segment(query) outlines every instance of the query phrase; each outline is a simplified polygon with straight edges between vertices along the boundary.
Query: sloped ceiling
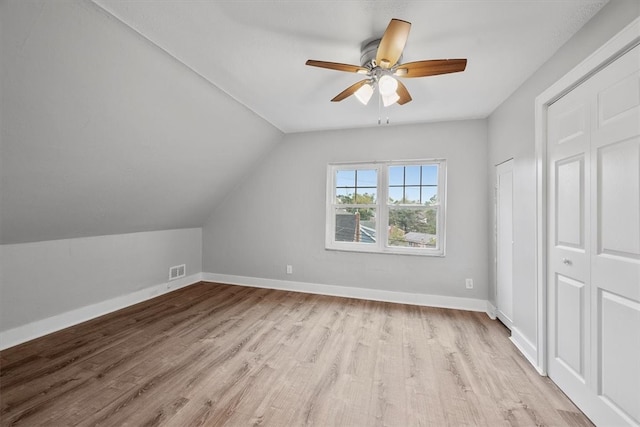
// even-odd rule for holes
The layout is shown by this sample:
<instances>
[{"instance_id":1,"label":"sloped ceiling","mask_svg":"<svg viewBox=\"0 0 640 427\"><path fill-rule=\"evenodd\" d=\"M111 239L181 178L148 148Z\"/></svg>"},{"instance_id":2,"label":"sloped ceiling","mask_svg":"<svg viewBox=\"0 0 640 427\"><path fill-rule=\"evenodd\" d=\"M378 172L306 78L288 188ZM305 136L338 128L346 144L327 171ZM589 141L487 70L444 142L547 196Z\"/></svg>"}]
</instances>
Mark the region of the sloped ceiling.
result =
<instances>
[{"instance_id":1,"label":"sloped ceiling","mask_svg":"<svg viewBox=\"0 0 640 427\"><path fill-rule=\"evenodd\" d=\"M73 1L11 1L0 3L2 56L1 116L2 120L0 226L2 244L189 227L200 227L210 215L216 203L232 188L252 164L282 138L282 133L220 90L92 3Z\"/></svg>"},{"instance_id":2,"label":"sloped ceiling","mask_svg":"<svg viewBox=\"0 0 640 427\"><path fill-rule=\"evenodd\" d=\"M603 6L606 0L343 1L238 1L0 0L0 243L14 243L142 231L202 226L215 207L261 156L281 140L283 133L376 125L379 116L396 124L486 117ZM328 100L358 79L355 75L303 66L307 58L359 64L361 42L381 35L392 17L413 22L403 61L466 56L470 61L464 73L405 81L415 101L380 111L375 101L365 108L352 98L337 104Z\"/></svg>"}]
</instances>

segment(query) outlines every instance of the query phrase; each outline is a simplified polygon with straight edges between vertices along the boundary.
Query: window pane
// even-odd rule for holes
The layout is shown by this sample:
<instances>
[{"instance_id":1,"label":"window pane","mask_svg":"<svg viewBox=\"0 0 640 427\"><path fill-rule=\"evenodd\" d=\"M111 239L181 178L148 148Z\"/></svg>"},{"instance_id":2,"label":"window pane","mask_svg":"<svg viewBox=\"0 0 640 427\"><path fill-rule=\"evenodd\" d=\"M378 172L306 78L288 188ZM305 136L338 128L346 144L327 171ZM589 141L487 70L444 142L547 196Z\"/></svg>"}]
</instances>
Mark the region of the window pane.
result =
<instances>
[{"instance_id":1,"label":"window pane","mask_svg":"<svg viewBox=\"0 0 640 427\"><path fill-rule=\"evenodd\" d=\"M354 242L368 244L372 244L376 242L376 226L375 209L370 208L354 209L336 209L335 214L335 240L343 242Z\"/></svg>"},{"instance_id":2,"label":"window pane","mask_svg":"<svg viewBox=\"0 0 640 427\"><path fill-rule=\"evenodd\" d=\"M377 171L374 169L361 169L356 170L342 170L336 171L336 186L335 190L336 198L336 203L343 204L374 204L377 200Z\"/></svg>"},{"instance_id":3,"label":"window pane","mask_svg":"<svg viewBox=\"0 0 640 427\"><path fill-rule=\"evenodd\" d=\"M355 192L355 187L348 187L346 188L336 188L336 203L341 204L348 204L353 203Z\"/></svg>"},{"instance_id":4,"label":"window pane","mask_svg":"<svg viewBox=\"0 0 640 427\"><path fill-rule=\"evenodd\" d=\"M399 185L404 185L404 167L402 166L393 166L389 167L389 184L390 186Z\"/></svg>"},{"instance_id":5,"label":"window pane","mask_svg":"<svg viewBox=\"0 0 640 427\"><path fill-rule=\"evenodd\" d=\"M389 169L389 198L388 203L393 204L418 204L429 205L434 203L433 197L437 194L438 176L438 164L426 164L422 165L390 166Z\"/></svg>"},{"instance_id":6,"label":"window pane","mask_svg":"<svg viewBox=\"0 0 640 427\"><path fill-rule=\"evenodd\" d=\"M355 170L340 170L336 172L336 187L355 187L356 182L355 181Z\"/></svg>"},{"instance_id":7,"label":"window pane","mask_svg":"<svg viewBox=\"0 0 640 427\"><path fill-rule=\"evenodd\" d=\"M420 204L420 187L416 186L417 187L406 187L405 190L405 199L403 203L408 204Z\"/></svg>"},{"instance_id":8,"label":"window pane","mask_svg":"<svg viewBox=\"0 0 640 427\"><path fill-rule=\"evenodd\" d=\"M405 169L405 185L420 185L420 175L421 167L416 165L417 166L406 166Z\"/></svg>"},{"instance_id":9,"label":"window pane","mask_svg":"<svg viewBox=\"0 0 640 427\"><path fill-rule=\"evenodd\" d=\"M377 187L377 170L357 170L357 187Z\"/></svg>"},{"instance_id":10,"label":"window pane","mask_svg":"<svg viewBox=\"0 0 640 427\"><path fill-rule=\"evenodd\" d=\"M422 165L422 185L437 185L438 181L438 165Z\"/></svg>"},{"instance_id":11,"label":"window pane","mask_svg":"<svg viewBox=\"0 0 640 427\"><path fill-rule=\"evenodd\" d=\"M352 203L363 204L372 204L376 203L377 199L377 189L373 188L357 188L357 195Z\"/></svg>"},{"instance_id":12,"label":"window pane","mask_svg":"<svg viewBox=\"0 0 640 427\"><path fill-rule=\"evenodd\" d=\"M437 243L437 238L436 234L437 226L437 208L416 209L414 208L389 208L389 221L388 246L394 246L428 248L435 248Z\"/></svg>"},{"instance_id":13,"label":"window pane","mask_svg":"<svg viewBox=\"0 0 640 427\"><path fill-rule=\"evenodd\" d=\"M336 188L336 204L375 204L377 200L377 189L347 188Z\"/></svg>"},{"instance_id":14,"label":"window pane","mask_svg":"<svg viewBox=\"0 0 640 427\"><path fill-rule=\"evenodd\" d=\"M389 190L389 203L401 203L403 196L403 187L390 187Z\"/></svg>"},{"instance_id":15,"label":"window pane","mask_svg":"<svg viewBox=\"0 0 640 427\"><path fill-rule=\"evenodd\" d=\"M422 200L423 204L427 205L431 205L432 204L437 203L437 187L422 187Z\"/></svg>"}]
</instances>

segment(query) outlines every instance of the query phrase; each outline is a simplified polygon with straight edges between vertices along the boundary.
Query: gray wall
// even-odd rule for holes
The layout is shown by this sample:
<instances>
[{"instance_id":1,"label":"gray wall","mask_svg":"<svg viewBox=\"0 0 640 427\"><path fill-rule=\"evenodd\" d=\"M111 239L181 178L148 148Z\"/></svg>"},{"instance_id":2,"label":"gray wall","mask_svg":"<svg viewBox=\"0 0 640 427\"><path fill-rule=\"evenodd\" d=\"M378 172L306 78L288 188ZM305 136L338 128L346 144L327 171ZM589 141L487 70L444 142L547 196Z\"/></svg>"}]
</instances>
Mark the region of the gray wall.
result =
<instances>
[{"instance_id":1,"label":"gray wall","mask_svg":"<svg viewBox=\"0 0 640 427\"><path fill-rule=\"evenodd\" d=\"M28 324L40 320L168 282L169 267L186 263L187 275L199 274L202 270L202 229L196 228L114 235L7 245L0 245L0 332Z\"/></svg>"},{"instance_id":2,"label":"gray wall","mask_svg":"<svg viewBox=\"0 0 640 427\"><path fill-rule=\"evenodd\" d=\"M606 42L640 14L640 0L612 0L546 63L496 110L488 117L489 161L489 179L492 189L495 185L495 165L514 157L514 327L535 345L537 338L537 304L535 251L536 247L536 197L534 103L536 97ZM491 262L489 299L495 302L495 263ZM490 260L494 259L495 237L491 233ZM489 228L494 229L495 214L492 203Z\"/></svg>"},{"instance_id":3,"label":"gray wall","mask_svg":"<svg viewBox=\"0 0 640 427\"><path fill-rule=\"evenodd\" d=\"M486 124L483 120L417 125L290 134L253 169L247 174L241 185L221 202L205 226L203 233L203 266L204 272L415 293L486 299L488 294L488 260L486 252L488 237L488 199L486 171L487 157ZM419 158L446 158L448 163L447 214L447 253L445 258L329 251L324 249L326 184L327 164L331 162L412 159ZM474 290L465 290L464 278L474 278ZM293 264L293 275L286 275L285 264Z\"/></svg>"}]
</instances>

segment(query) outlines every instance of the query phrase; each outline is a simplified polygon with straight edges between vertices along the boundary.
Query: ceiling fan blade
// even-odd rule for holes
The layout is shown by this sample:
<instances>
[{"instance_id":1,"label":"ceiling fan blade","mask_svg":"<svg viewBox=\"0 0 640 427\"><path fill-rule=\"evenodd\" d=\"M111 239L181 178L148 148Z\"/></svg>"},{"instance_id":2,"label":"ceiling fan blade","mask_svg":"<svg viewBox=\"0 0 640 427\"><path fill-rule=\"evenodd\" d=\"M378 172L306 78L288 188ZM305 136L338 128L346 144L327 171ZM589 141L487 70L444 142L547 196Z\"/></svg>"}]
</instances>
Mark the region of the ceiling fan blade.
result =
<instances>
[{"instance_id":1,"label":"ceiling fan blade","mask_svg":"<svg viewBox=\"0 0 640 427\"><path fill-rule=\"evenodd\" d=\"M402 53L408 37L411 26L409 22L397 19L392 19L389 24L379 44L376 56L376 64L382 68L387 69L396 64Z\"/></svg>"},{"instance_id":2,"label":"ceiling fan blade","mask_svg":"<svg viewBox=\"0 0 640 427\"><path fill-rule=\"evenodd\" d=\"M466 67L467 61L466 59L443 59L439 60L428 60L412 62L399 65L394 74L395 76L407 78L431 76L436 75L459 72L464 71Z\"/></svg>"},{"instance_id":3,"label":"ceiling fan blade","mask_svg":"<svg viewBox=\"0 0 640 427\"><path fill-rule=\"evenodd\" d=\"M365 79L358 82L350 86L346 89L337 95L332 99L331 98L331 102L338 102L343 100L355 93L358 89L371 81L369 79Z\"/></svg>"},{"instance_id":4,"label":"ceiling fan blade","mask_svg":"<svg viewBox=\"0 0 640 427\"><path fill-rule=\"evenodd\" d=\"M396 92L399 97L399 99L396 104L403 105L411 101L412 99L406 87L402 82L398 81L398 86Z\"/></svg>"},{"instance_id":5,"label":"ceiling fan blade","mask_svg":"<svg viewBox=\"0 0 640 427\"><path fill-rule=\"evenodd\" d=\"M323 61L313 60L307 60L306 65L335 70L339 71L359 73L366 74L370 71L368 69L363 67L354 65L339 63Z\"/></svg>"}]
</instances>

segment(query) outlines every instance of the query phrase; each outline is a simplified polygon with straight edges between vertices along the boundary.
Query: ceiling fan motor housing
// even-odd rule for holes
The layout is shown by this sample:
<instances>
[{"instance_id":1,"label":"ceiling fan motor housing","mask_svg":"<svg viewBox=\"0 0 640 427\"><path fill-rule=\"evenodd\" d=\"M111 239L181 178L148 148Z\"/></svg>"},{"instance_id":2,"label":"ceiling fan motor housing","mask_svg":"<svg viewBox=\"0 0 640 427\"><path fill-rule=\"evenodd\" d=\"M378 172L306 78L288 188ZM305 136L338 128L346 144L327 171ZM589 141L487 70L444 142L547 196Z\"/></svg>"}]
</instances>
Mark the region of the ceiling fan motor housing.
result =
<instances>
[{"instance_id":1,"label":"ceiling fan motor housing","mask_svg":"<svg viewBox=\"0 0 640 427\"><path fill-rule=\"evenodd\" d=\"M371 70L377 66L376 61L375 61L378 49L381 39L378 38L365 43L363 45L361 49L361 55L360 62L361 66L367 68ZM402 63L402 53L396 63Z\"/></svg>"}]
</instances>

